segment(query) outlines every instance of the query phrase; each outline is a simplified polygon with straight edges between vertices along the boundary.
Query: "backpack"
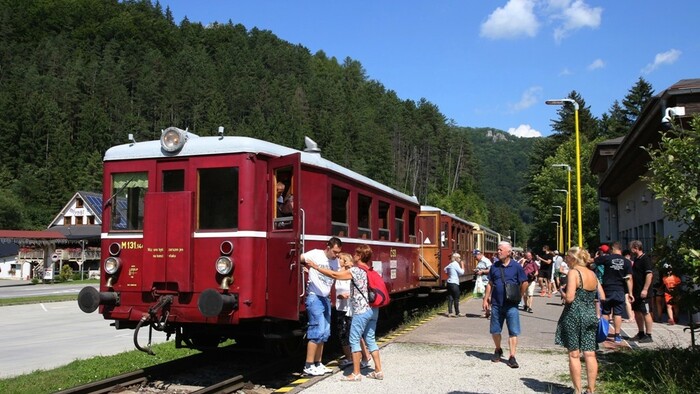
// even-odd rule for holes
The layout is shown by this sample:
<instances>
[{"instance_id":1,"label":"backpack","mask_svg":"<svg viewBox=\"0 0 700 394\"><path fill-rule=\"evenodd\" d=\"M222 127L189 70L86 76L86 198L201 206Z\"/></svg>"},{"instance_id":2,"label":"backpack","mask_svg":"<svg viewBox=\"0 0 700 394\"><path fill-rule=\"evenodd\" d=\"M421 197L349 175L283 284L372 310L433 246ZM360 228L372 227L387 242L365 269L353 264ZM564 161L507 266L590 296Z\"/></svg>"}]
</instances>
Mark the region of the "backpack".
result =
<instances>
[{"instance_id":1,"label":"backpack","mask_svg":"<svg viewBox=\"0 0 700 394\"><path fill-rule=\"evenodd\" d=\"M390 301L390 298L388 290L381 276L375 271L371 269L367 269L358 265L358 268L362 269L366 273L368 285L368 297L365 297L371 307L382 307L388 305ZM353 284L364 297L364 295L353 281Z\"/></svg>"}]
</instances>

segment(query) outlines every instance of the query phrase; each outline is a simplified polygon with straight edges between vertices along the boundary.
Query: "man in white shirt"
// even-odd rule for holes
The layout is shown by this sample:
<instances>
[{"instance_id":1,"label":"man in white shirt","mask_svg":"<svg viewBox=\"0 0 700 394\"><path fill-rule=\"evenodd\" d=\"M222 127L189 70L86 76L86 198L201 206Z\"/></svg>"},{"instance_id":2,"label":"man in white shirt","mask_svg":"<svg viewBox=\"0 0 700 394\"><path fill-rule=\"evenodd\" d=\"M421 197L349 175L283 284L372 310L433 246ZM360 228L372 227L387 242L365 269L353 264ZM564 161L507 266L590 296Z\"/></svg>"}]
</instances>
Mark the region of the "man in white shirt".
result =
<instances>
[{"instance_id":1,"label":"man in white shirt","mask_svg":"<svg viewBox=\"0 0 700 394\"><path fill-rule=\"evenodd\" d=\"M331 329L330 322L331 311L330 300L330 294L333 283L333 279L314 269L308 272L307 294L305 302L308 318L307 343L307 354L303 372L309 375L319 376L333 371L321 363L324 345L329 338ZM299 260L302 264L307 260L313 261L318 266L336 271L339 269L338 256L342 249L342 241L336 237L331 237L324 250L318 249L311 250L301 255Z\"/></svg>"}]
</instances>

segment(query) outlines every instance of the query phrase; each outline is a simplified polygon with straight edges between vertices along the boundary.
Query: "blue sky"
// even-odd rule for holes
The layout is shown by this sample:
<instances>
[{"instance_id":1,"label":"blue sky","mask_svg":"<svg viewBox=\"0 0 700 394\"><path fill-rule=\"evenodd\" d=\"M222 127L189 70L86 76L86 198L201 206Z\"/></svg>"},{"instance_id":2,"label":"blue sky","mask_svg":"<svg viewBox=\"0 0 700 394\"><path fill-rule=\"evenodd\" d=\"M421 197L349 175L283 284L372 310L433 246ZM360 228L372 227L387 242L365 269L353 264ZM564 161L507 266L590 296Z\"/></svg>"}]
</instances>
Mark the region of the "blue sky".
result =
<instances>
[{"instance_id":1,"label":"blue sky","mask_svg":"<svg viewBox=\"0 0 700 394\"><path fill-rule=\"evenodd\" d=\"M194 23L228 22L270 31L283 40L306 47L312 54L320 50L342 62L347 57L360 61L370 79L378 81L402 99L417 100L424 98L436 105L445 116L460 126L497 128L523 137L551 134L550 121L555 118L557 108L543 104L546 99L565 98L573 89L579 93L597 118L608 111L615 100L621 101L641 76L659 93L681 79L700 78L700 40L696 39L700 13L700 1L604 0L454 0L448 1L386 0L382 1L282 0L197 0L159 0L163 7L169 6L177 24L185 17Z\"/></svg>"}]
</instances>

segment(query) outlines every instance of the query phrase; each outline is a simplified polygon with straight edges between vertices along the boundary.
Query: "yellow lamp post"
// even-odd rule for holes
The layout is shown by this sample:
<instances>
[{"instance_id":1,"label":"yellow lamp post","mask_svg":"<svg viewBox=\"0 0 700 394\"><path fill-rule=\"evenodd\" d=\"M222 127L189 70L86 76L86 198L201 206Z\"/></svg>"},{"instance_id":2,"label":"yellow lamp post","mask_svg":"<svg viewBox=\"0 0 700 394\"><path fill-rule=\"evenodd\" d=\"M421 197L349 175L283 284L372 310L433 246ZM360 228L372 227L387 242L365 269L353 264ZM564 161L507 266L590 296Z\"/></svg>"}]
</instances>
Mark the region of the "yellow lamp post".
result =
<instances>
[{"instance_id":1,"label":"yellow lamp post","mask_svg":"<svg viewBox=\"0 0 700 394\"><path fill-rule=\"evenodd\" d=\"M569 191L565 189L554 189L555 192L561 192L566 193L566 221L565 219L567 229L566 234L567 232L567 250L571 248L571 217L570 202L570 198Z\"/></svg>"},{"instance_id":2,"label":"yellow lamp post","mask_svg":"<svg viewBox=\"0 0 700 394\"><path fill-rule=\"evenodd\" d=\"M558 243L557 248L560 252L562 252L564 248L564 244L563 225L564 216L563 211L563 207L561 206L553 206L551 207L557 208L561 211L557 214L555 212L554 216L559 216L560 220L559 233L559 238L560 242Z\"/></svg>"},{"instance_id":3,"label":"yellow lamp post","mask_svg":"<svg viewBox=\"0 0 700 394\"><path fill-rule=\"evenodd\" d=\"M577 189L577 211L578 233L578 246L583 249L583 232L582 223L581 178L580 140L579 131L579 118L578 113L579 109L579 105L574 99L559 99L555 100L548 100L544 102L548 105L562 105L566 103L570 103L574 105L575 123L576 153L576 167Z\"/></svg>"},{"instance_id":4,"label":"yellow lamp post","mask_svg":"<svg viewBox=\"0 0 700 394\"><path fill-rule=\"evenodd\" d=\"M556 189L553 191L565 192L567 196L566 204L567 215L566 213L567 233L567 250L571 248L572 244L571 243L572 233L571 228L572 224L571 211L571 167L567 164L553 164L554 167L560 167L564 168L567 172L568 183L567 184L567 190L561 189Z\"/></svg>"},{"instance_id":5,"label":"yellow lamp post","mask_svg":"<svg viewBox=\"0 0 700 394\"><path fill-rule=\"evenodd\" d=\"M559 221L551 221L551 223L555 224L555 244L558 245L560 241L559 238L559 229L560 225ZM557 247L558 249L558 246Z\"/></svg>"}]
</instances>

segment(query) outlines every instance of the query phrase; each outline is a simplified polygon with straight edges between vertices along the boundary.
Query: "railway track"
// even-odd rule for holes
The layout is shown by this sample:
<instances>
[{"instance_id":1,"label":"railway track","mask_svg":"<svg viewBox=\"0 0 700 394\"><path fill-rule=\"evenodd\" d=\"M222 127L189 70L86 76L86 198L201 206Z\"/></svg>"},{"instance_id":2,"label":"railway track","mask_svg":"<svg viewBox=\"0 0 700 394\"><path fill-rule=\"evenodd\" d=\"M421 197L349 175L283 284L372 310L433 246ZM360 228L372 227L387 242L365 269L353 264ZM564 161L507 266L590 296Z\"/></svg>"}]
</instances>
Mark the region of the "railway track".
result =
<instances>
[{"instance_id":1,"label":"railway track","mask_svg":"<svg viewBox=\"0 0 700 394\"><path fill-rule=\"evenodd\" d=\"M265 360L261 357L264 353L252 351L248 349L236 349L234 345L210 352L206 352L141 369L61 391L56 394L95 394L123 392L138 393L167 393L214 394L233 393L253 385L249 382L277 373L284 373L292 361L286 358L270 360Z\"/></svg>"}]
</instances>

